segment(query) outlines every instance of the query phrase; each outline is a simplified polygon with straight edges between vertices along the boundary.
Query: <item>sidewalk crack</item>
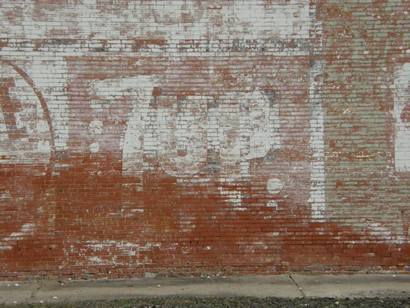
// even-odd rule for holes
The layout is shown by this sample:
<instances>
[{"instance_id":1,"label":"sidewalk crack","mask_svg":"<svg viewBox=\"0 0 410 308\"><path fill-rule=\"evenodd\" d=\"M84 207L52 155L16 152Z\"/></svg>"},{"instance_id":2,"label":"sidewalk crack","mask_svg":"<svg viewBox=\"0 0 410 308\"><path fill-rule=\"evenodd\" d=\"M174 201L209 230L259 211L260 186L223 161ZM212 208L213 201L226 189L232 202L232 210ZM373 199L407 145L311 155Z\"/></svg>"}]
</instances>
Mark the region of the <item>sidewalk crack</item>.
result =
<instances>
[{"instance_id":1,"label":"sidewalk crack","mask_svg":"<svg viewBox=\"0 0 410 308\"><path fill-rule=\"evenodd\" d=\"M33 289L30 295L30 298L33 299L35 298L38 292L41 288L42 287L42 283L41 281L37 281L37 285L36 288Z\"/></svg>"},{"instance_id":2,"label":"sidewalk crack","mask_svg":"<svg viewBox=\"0 0 410 308\"><path fill-rule=\"evenodd\" d=\"M300 293L301 293L302 297L306 297L306 295L303 290L302 287L299 286L299 285L293 277L292 274L289 274L288 276L290 279L294 284Z\"/></svg>"}]
</instances>

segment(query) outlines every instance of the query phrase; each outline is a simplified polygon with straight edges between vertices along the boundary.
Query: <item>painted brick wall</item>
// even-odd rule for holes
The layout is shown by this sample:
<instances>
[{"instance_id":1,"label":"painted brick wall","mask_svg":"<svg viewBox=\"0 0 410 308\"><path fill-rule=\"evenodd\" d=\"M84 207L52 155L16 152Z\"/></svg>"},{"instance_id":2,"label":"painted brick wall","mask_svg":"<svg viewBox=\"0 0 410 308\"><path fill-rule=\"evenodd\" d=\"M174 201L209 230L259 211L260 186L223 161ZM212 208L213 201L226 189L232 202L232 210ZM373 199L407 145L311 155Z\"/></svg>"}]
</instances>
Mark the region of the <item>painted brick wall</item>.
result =
<instances>
[{"instance_id":1,"label":"painted brick wall","mask_svg":"<svg viewBox=\"0 0 410 308\"><path fill-rule=\"evenodd\" d=\"M406 0L223 0L130 1L126 0L2 0L0 6L0 276L4 279L38 276L121 277L151 273L182 274L280 273L286 271L307 271L410 270L410 2Z\"/></svg>"}]
</instances>

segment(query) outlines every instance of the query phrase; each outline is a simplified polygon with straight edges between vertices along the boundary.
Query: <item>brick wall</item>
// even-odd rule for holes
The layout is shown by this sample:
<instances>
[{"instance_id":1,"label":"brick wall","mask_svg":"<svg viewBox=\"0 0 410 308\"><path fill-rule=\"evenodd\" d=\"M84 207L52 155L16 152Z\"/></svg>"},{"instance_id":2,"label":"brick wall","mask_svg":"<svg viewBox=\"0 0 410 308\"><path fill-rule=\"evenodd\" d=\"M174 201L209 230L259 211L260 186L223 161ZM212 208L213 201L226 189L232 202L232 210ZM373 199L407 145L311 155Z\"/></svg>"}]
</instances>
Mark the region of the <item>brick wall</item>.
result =
<instances>
[{"instance_id":1,"label":"brick wall","mask_svg":"<svg viewBox=\"0 0 410 308\"><path fill-rule=\"evenodd\" d=\"M307 271L410 270L410 3L405 0L330 1L286 0L174 0L170 1L90 0L16 0L0 2L0 274L3 279L38 276L121 277L151 273L184 274L280 273L286 271Z\"/></svg>"}]
</instances>

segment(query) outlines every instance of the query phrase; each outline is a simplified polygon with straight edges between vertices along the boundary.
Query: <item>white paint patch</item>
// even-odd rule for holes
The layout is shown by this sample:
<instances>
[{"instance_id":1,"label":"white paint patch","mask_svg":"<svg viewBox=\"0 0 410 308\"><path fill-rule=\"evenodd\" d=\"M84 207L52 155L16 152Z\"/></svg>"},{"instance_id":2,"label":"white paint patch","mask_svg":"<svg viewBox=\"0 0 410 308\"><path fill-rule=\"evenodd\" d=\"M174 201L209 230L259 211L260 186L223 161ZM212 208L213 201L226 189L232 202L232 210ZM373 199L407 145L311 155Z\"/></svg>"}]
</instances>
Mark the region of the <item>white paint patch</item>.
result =
<instances>
[{"instance_id":1,"label":"white paint patch","mask_svg":"<svg viewBox=\"0 0 410 308\"><path fill-rule=\"evenodd\" d=\"M56 150L65 150L68 148L69 128L69 99L66 89L68 78L68 70L65 58L64 57L53 54L42 53L41 57L33 57L33 59L27 67L27 73L32 79L37 88L41 91L47 104L52 122L54 134ZM46 133L45 129L49 130L47 123L45 122L40 129L44 130ZM46 124L48 128L44 128Z\"/></svg>"},{"instance_id":2,"label":"white paint patch","mask_svg":"<svg viewBox=\"0 0 410 308\"><path fill-rule=\"evenodd\" d=\"M97 5L99 1L95 0L82 0L80 5L73 5L66 1L65 5L60 4L48 5L36 5L37 0L24 1L24 6L19 2L10 2L0 10L0 19L4 21L2 25L2 32L4 37L23 37L27 39L49 37L55 37L57 32L60 38L70 37L71 38L116 39L120 40L132 37L164 37L170 40L199 39L207 39L216 40L228 37L246 39L271 37L282 38L309 38L309 0L292 0L267 2L263 0L207 1L168 0L164 1L114 1L109 9L109 3L105 3L106 10L100 10ZM11 21L6 15L16 11L22 12ZM39 14L44 17L39 20L32 17Z\"/></svg>"},{"instance_id":3,"label":"white paint patch","mask_svg":"<svg viewBox=\"0 0 410 308\"><path fill-rule=\"evenodd\" d=\"M377 222L372 222L367 224L367 228L370 230L370 234L375 237L379 239L380 239L381 242L387 242L393 244L402 244L406 242L406 238L404 234L397 234L393 233L391 229L382 225L381 223Z\"/></svg>"},{"instance_id":4,"label":"white paint patch","mask_svg":"<svg viewBox=\"0 0 410 308\"><path fill-rule=\"evenodd\" d=\"M90 89L100 98L114 102L118 99L123 96L131 96L141 94L139 93L148 94L151 98L152 91L154 87L158 83L155 78L151 76L142 75L140 76L131 77L99 80L95 80L90 83Z\"/></svg>"},{"instance_id":5,"label":"white paint patch","mask_svg":"<svg viewBox=\"0 0 410 308\"><path fill-rule=\"evenodd\" d=\"M395 122L395 169L399 172L410 172L410 63L406 63L397 69L395 77L394 88L394 110L393 110ZM407 111L407 115L403 114Z\"/></svg>"},{"instance_id":6,"label":"white paint patch","mask_svg":"<svg viewBox=\"0 0 410 308\"><path fill-rule=\"evenodd\" d=\"M229 93L220 98L219 105L219 125L220 161L222 177L227 177L230 182L240 178L240 170L239 166L241 159L241 141L240 122L241 114L240 105L241 99L243 102L243 96L239 93Z\"/></svg>"},{"instance_id":7,"label":"white paint patch","mask_svg":"<svg viewBox=\"0 0 410 308\"><path fill-rule=\"evenodd\" d=\"M99 120L92 120L89 125L88 129L90 137L95 141L89 145L89 149L91 153L97 153L100 151L100 147L99 140L100 140L104 130L103 127L103 122Z\"/></svg>"},{"instance_id":8,"label":"white paint patch","mask_svg":"<svg viewBox=\"0 0 410 308\"><path fill-rule=\"evenodd\" d=\"M268 207L277 209L278 205L277 201L273 200L270 200L268 201L266 206Z\"/></svg>"},{"instance_id":9,"label":"white paint patch","mask_svg":"<svg viewBox=\"0 0 410 308\"><path fill-rule=\"evenodd\" d=\"M219 115L220 149L220 153L222 169L227 173L232 173L232 170L241 170L237 173L244 175L249 174L249 172L240 167L241 162L266 156L270 149L277 149L281 148L280 135L279 103L275 102L271 102L267 96L261 91L254 91L250 93L228 93L221 98L219 106ZM244 164L243 166L249 166L248 164Z\"/></svg>"},{"instance_id":10,"label":"white paint patch","mask_svg":"<svg viewBox=\"0 0 410 308\"><path fill-rule=\"evenodd\" d=\"M122 152L122 175L140 178L136 184L138 189L142 191L143 157L143 151L145 127L148 121L150 109L150 102L153 98L152 93L154 87L158 82L154 77L148 76L135 76L137 77L121 78L115 79L97 80L90 83L91 92L95 94L99 99L92 102L92 107L97 110L102 108L102 104L112 104L122 97L127 97L132 103L133 109L128 119L127 126L122 142L121 140ZM101 121L95 120L90 123L90 129L95 133L99 133L104 129Z\"/></svg>"},{"instance_id":11,"label":"white paint patch","mask_svg":"<svg viewBox=\"0 0 410 308\"><path fill-rule=\"evenodd\" d=\"M283 188L283 184L281 180L277 178L272 178L267 181L267 190L269 193L274 195L279 193Z\"/></svg>"},{"instance_id":12,"label":"white paint patch","mask_svg":"<svg viewBox=\"0 0 410 308\"><path fill-rule=\"evenodd\" d=\"M315 61L310 71L309 103L310 105L310 146L312 151L311 174L311 184L309 201L311 206L311 214L313 219L320 221L325 218L325 159L324 154L325 150L324 139L324 113L321 96L321 75L323 71L323 63L320 61Z\"/></svg>"},{"instance_id":13,"label":"white paint patch","mask_svg":"<svg viewBox=\"0 0 410 308\"><path fill-rule=\"evenodd\" d=\"M161 243L147 243L143 245L126 241L119 241L111 240L97 241L91 240L85 242L85 249L88 250L86 254L96 254L87 257L88 262L94 265L128 265L131 263L135 265L142 265L152 262L148 259L144 258L140 258L139 254L142 252L149 251L155 248L161 248Z\"/></svg>"},{"instance_id":14,"label":"white paint patch","mask_svg":"<svg viewBox=\"0 0 410 308\"><path fill-rule=\"evenodd\" d=\"M219 135L220 131L219 116L219 108L215 107L211 107L213 108L209 108L207 112L208 116L207 131L207 142L208 150L211 151L215 152L219 152L220 148L220 140Z\"/></svg>"},{"instance_id":15,"label":"white paint patch","mask_svg":"<svg viewBox=\"0 0 410 308\"><path fill-rule=\"evenodd\" d=\"M150 102L152 98L152 91L154 87L158 82L153 77L139 76L125 82L133 92L133 109L128 121L127 128L124 136L122 158L122 173L126 176L133 176L138 178L138 183L136 183L136 187L139 191L143 189L143 180L144 162L143 158L144 150L144 144L149 142L145 135L147 122L149 121L150 107Z\"/></svg>"},{"instance_id":16,"label":"white paint patch","mask_svg":"<svg viewBox=\"0 0 410 308\"><path fill-rule=\"evenodd\" d=\"M172 176L182 177L191 176L199 172L207 164L207 126L208 122L207 113L208 100L212 100L212 97L192 96L188 96L180 100L173 100L170 105L166 107L158 106L158 121L159 147L158 151L160 164L166 173Z\"/></svg>"},{"instance_id":17,"label":"white paint patch","mask_svg":"<svg viewBox=\"0 0 410 308\"><path fill-rule=\"evenodd\" d=\"M267 35L270 36L284 38L309 38L309 1L297 0L286 1L286 3L277 3L280 1L273 1L270 3L262 3L258 1L240 0L232 1L232 6L223 6L221 14L224 22L224 26L230 31L231 35L241 33L243 37L247 39L252 38L257 39Z\"/></svg>"},{"instance_id":18,"label":"white paint patch","mask_svg":"<svg viewBox=\"0 0 410 308\"><path fill-rule=\"evenodd\" d=\"M90 122L89 126L89 130L90 134L97 135L101 135L103 132L103 122L99 120L94 120Z\"/></svg>"},{"instance_id":19,"label":"white paint patch","mask_svg":"<svg viewBox=\"0 0 410 308\"><path fill-rule=\"evenodd\" d=\"M243 199L242 193L240 190L228 189L222 188L224 187L219 187L219 192L222 197L232 206L237 209L241 209L242 207L242 197Z\"/></svg>"},{"instance_id":20,"label":"white paint patch","mask_svg":"<svg viewBox=\"0 0 410 308\"><path fill-rule=\"evenodd\" d=\"M212 123L218 122L219 128L219 142L213 142L220 146L221 182L249 181L250 174L249 170L250 166L250 160L265 157L270 150L281 148L280 133L279 104L260 91L254 91L249 93L228 93L220 98L218 113L220 118L216 121L213 116ZM229 192L229 199L234 206L240 206L242 201L242 194L239 190L236 194Z\"/></svg>"},{"instance_id":21,"label":"white paint patch","mask_svg":"<svg viewBox=\"0 0 410 308\"><path fill-rule=\"evenodd\" d=\"M89 149L91 153L95 153L99 152L100 146L99 148L99 143L97 142L95 142L89 145Z\"/></svg>"},{"instance_id":22,"label":"white paint patch","mask_svg":"<svg viewBox=\"0 0 410 308\"><path fill-rule=\"evenodd\" d=\"M40 133L45 133L49 131L49 127L47 122L44 120L39 120L37 123L37 125L36 130Z\"/></svg>"},{"instance_id":23,"label":"white paint patch","mask_svg":"<svg viewBox=\"0 0 410 308\"><path fill-rule=\"evenodd\" d=\"M249 114L241 113L244 117L248 117L250 135L249 144L249 153L246 158L249 159L260 158L266 156L271 149L279 149L281 146L279 129L280 129L279 109L279 105L277 101L270 101L268 97L263 93L259 91L254 91L245 97L249 110Z\"/></svg>"},{"instance_id":24,"label":"white paint patch","mask_svg":"<svg viewBox=\"0 0 410 308\"><path fill-rule=\"evenodd\" d=\"M0 144L3 144L7 142L8 138L8 132L4 117L3 113L0 107ZM4 150L4 148L2 152L1 147L0 148L0 152L1 154ZM0 162L1 164L1 159Z\"/></svg>"},{"instance_id":25,"label":"white paint patch","mask_svg":"<svg viewBox=\"0 0 410 308\"><path fill-rule=\"evenodd\" d=\"M267 188L268 193L272 195L276 195L280 193L282 190L284 186L283 182L280 179L276 178L270 178L267 182L266 186ZM269 200L267 203L267 207L278 209L278 204L276 200Z\"/></svg>"},{"instance_id":26,"label":"white paint patch","mask_svg":"<svg viewBox=\"0 0 410 308\"><path fill-rule=\"evenodd\" d=\"M102 265L107 263L104 260L97 256L90 256L92 257L88 257L88 261L93 264Z\"/></svg>"},{"instance_id":27,"label":"white paint patch","mask_svg":"<svg viewBox=\"0 0 410 308\"><path fill-rule=\"evenodd\" d=\"M48 140L39 140L37 144L37 151L41 153L48 154L50 151L50 144Z\"/></svg>"},{"instance_id":28,"label":"white paint patch","mask_svg":"<svg viewBox=\"0 0 410 308\"><path fill-rule=\"evenodd\" d=\"M1 239L0 240L0 251L4 250L8 250L12 249L16 242L22 240L28 236L33 235L35 227L35 225L31 223L27 223L22 225L21 229L17 232L13 232L9 235Z\"/></svg>"}]
</instances>

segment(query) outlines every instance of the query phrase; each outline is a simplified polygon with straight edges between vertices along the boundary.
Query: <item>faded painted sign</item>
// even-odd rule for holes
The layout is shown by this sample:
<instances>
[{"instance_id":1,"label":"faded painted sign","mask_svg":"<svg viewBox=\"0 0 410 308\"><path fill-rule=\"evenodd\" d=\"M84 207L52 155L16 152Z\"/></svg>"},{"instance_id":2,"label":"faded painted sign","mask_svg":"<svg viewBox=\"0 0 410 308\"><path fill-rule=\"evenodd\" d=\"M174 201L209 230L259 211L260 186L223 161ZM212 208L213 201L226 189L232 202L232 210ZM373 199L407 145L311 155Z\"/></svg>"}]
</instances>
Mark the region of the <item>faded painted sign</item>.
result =
<instances>
[{"instance_id":1,"label":"faded painted sign","mask_svg":"<svg viewBox=\"0 0 410 308\"><path fill-rule=\"evenodd\" d=\"M175 0L171 1L86 0L32 0L0 4L0 230L0 274L49 272L77 276L86 271L101 276L141 275L145 272L279 272L285 270L334 270L374 266L404 268L403 258L409 254L410 140L408 38L408 5L398 0L381 1L252 0L218 1Z\"/></svg>"}]
</instances>

